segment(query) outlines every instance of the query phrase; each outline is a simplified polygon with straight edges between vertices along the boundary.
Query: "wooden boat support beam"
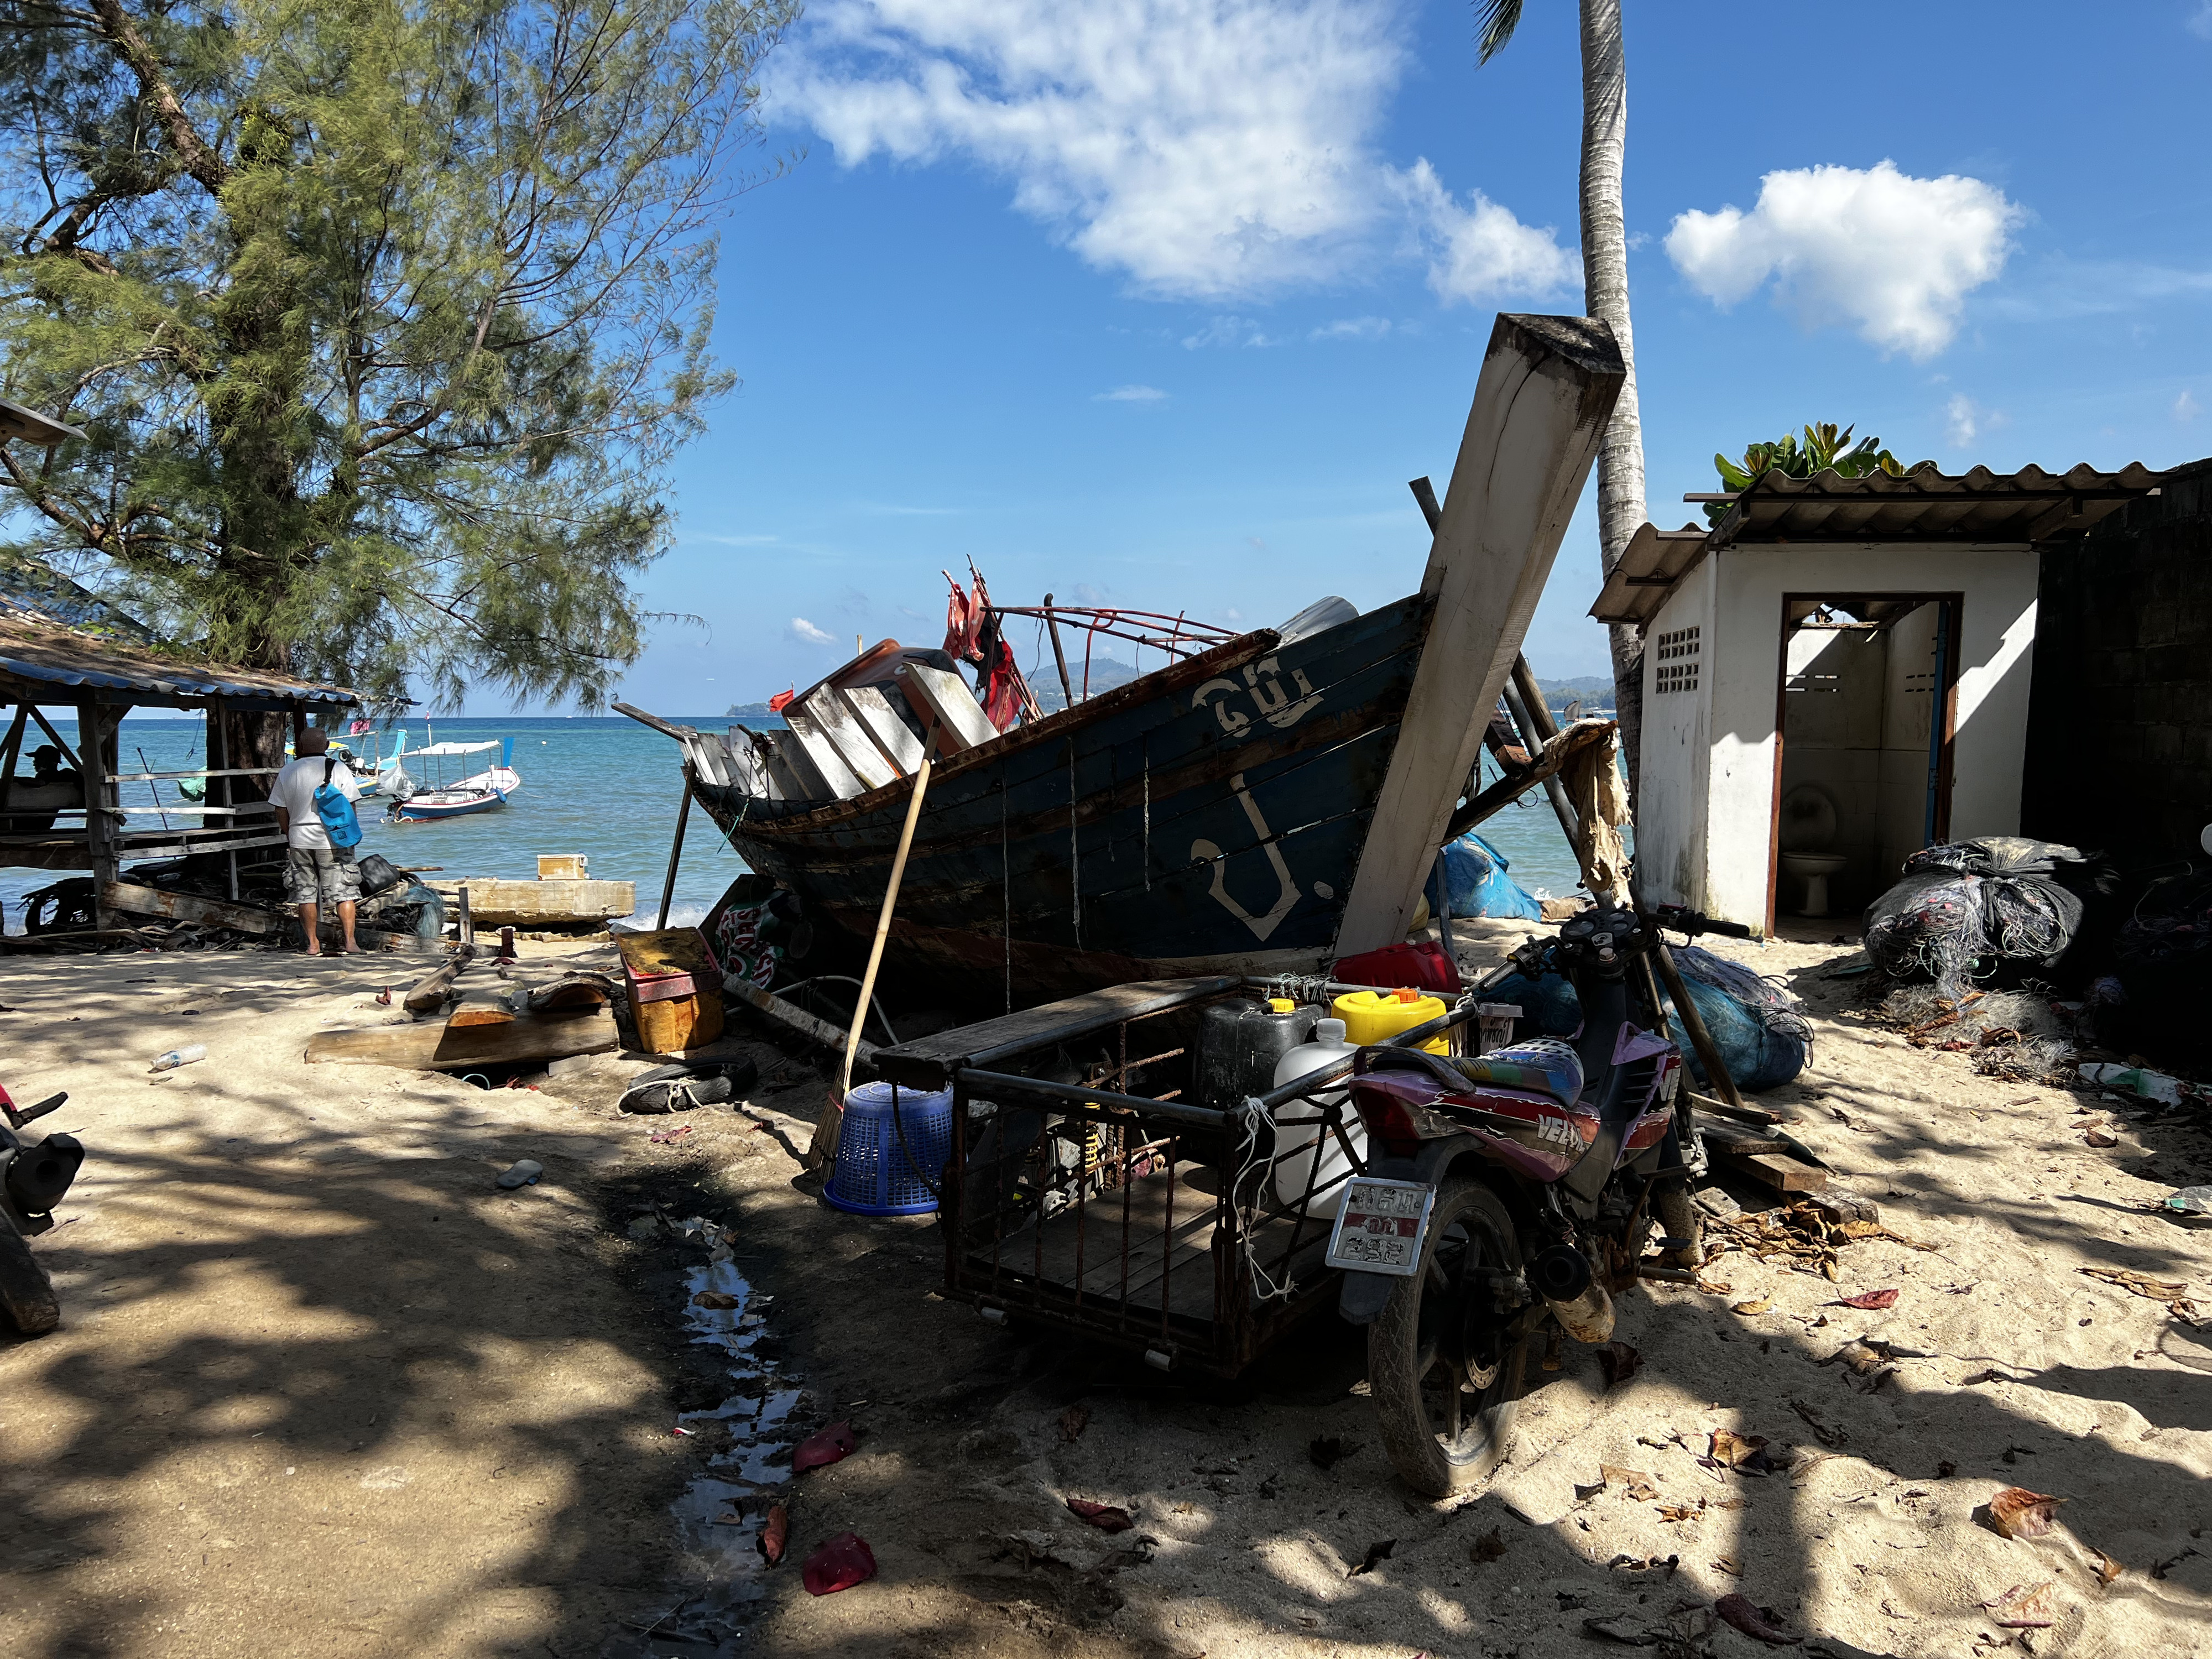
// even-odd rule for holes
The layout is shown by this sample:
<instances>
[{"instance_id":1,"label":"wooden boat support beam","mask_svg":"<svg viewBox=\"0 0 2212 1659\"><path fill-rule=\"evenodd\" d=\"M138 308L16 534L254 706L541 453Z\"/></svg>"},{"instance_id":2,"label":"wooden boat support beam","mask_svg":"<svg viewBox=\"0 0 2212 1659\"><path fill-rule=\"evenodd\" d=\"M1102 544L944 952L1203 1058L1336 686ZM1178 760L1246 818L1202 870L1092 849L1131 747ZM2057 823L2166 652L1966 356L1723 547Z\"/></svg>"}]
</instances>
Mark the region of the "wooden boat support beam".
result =
<instances>
[{"instance_id":1,"label":"wooden boat support beam","mask_svg":"<svg viewBox=\"0 0 2212 1659\"><path fill-rule=\"evenodd\" d=\"M1421 588L1437 605L1335 945L1340 955L1356 954L1402 939L1530 621L1626 376L1610 329L1597 319L1500 315L1493 330Z\"/></svg>"}]
</instances>

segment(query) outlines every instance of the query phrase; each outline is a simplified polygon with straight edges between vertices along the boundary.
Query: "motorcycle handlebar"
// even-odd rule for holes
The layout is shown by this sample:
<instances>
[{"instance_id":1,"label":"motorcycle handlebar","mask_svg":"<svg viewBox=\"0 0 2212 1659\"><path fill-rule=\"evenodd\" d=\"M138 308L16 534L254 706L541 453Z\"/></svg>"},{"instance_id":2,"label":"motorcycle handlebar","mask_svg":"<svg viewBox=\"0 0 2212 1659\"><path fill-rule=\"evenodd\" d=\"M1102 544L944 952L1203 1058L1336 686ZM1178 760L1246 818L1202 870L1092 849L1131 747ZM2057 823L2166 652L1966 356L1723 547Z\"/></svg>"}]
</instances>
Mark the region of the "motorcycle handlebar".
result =
<instances>
[{"instance_id":1,"label":"motorcycle handlebar","mask_svg":"<svg viewBox=\"0 0 2212 1659\"><path fill-rule=\"evenodd\" d=\"M27 1123L59 1109L70 1097L65 1091L27 1107L9 1109L8 1115L11 1121L11 1127L18 1128Z\"/></svg>"},{"instance_id":2,"label":"motorcycle handlebar","mask_svg":"<svg viewBox=\"0 0 2212 1659\"><path fill-rule=\"evenodd\" d=\"M1753 936L1752 929L1744 925L1711 918L1699 912L1679 906L1662 905L1652 909L1652 920L1656 925L1692 937L1708 933L1736 939L1749 939Z\"/></svg>"}]
</instances>

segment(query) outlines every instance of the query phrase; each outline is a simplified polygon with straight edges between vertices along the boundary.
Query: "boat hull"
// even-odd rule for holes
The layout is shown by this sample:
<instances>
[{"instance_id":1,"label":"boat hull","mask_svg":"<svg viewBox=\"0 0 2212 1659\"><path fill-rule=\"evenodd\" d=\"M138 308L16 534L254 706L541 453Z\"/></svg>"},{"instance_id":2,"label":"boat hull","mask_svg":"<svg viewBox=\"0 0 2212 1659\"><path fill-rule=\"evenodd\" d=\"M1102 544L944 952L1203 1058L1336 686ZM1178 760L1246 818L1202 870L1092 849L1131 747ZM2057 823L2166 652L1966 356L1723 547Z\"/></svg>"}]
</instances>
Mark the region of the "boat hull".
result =
<instances>
[{"instance_id":1,"label":"boat hull","mask_svg":"<svg viewBox=\"0 0 2212 1659\"><path fill-rule=\"evenodd\" d=\"M1413 597L1285 646L1267 632L1248 635L961 754L933 773L886 949L896 966L963 975L975 1000L1018 1006L1127 980L1208 972L1313 972L1330 960L1426 632L1427 605ZM692 771L694 794L749 866L798 891L811 913L864 939L873 932L911 794L908 779L836 804L775 803Z\"/></svg>"},{"instance_id":2,"label":"boat hull","mask_svg":"<svg viewBox=\"0 0 2212 1659\"><path fill-rule=\"evenodd\" d=\"M394 802L392 815L401 820L425 821L453 817L494 810L506 805L506 794L497 790L462 792L458 790L418 794L404 802Z\"/></svg>"}]
</instances>

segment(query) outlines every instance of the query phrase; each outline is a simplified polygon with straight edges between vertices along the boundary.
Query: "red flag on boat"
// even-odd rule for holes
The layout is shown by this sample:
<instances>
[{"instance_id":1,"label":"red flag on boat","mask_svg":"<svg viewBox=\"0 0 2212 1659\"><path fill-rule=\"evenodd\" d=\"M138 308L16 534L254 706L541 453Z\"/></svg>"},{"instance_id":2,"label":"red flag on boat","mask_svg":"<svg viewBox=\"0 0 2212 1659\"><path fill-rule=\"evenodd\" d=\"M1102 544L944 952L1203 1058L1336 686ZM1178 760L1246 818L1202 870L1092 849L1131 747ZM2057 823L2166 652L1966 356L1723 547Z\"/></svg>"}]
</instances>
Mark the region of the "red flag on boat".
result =
<instances>
[{"instance_id":1,"label":"red flag on boat","mask_svg":"<svg viewBox=\"0 0 2212 1659\"><path fill-rule=\"evenodd\" d=\"M771 713L779 714L796 697L795 686L773 696L769 701L768 706Z\"/></svg>"}]
</instances>

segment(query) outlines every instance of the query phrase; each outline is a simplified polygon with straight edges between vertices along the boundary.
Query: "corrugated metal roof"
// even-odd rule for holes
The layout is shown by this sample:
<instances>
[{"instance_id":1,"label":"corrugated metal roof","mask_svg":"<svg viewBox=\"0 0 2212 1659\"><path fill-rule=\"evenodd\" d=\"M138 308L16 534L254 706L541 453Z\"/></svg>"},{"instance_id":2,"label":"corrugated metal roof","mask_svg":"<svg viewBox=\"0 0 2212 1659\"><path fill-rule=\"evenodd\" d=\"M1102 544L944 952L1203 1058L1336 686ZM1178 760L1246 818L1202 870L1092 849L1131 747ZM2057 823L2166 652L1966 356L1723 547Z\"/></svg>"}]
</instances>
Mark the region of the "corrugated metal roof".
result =
<instances>
[{"instance_id":1,"label":"corrugated metal roof","mask_svg":"<svg viewBox=\"0 0 2212 1659\"><path fill-rule=\"evenodd\" d=\"M148 629L66 578L41 572L15 572L0 582L0 677L60 688L141 694L142 697L192 702L219 698L246 706L302 703L350 707L361 700L353 690L161 653ZM55 702L74 701L58 693Z\"/></svg>"},{"instance_id":2,"label":"corrugated metal roof","mask_svg":"<svg viewBox=\"0 0 2212 1659\"><path fill-rule=\"evenodd\" d=\"M1709 532L1696 526L1664 532L1648 524L1639 529L1589 613L1601 621L1644 623L1656 612L1675 585L1707 552L1747 543L1814 545L1931 543L2021 546L2081 534L2112 511L2156 489L2164 475L2136 463L2108 473L2082 465L2058 475L2032 465L2008 476L1978 467L1961 476L1924 471L1904 476L1878 474L1848 479L1830 470L1805 479L1768 471L1735 495L1724 519Z\"/></svg>"}]
</instances>

